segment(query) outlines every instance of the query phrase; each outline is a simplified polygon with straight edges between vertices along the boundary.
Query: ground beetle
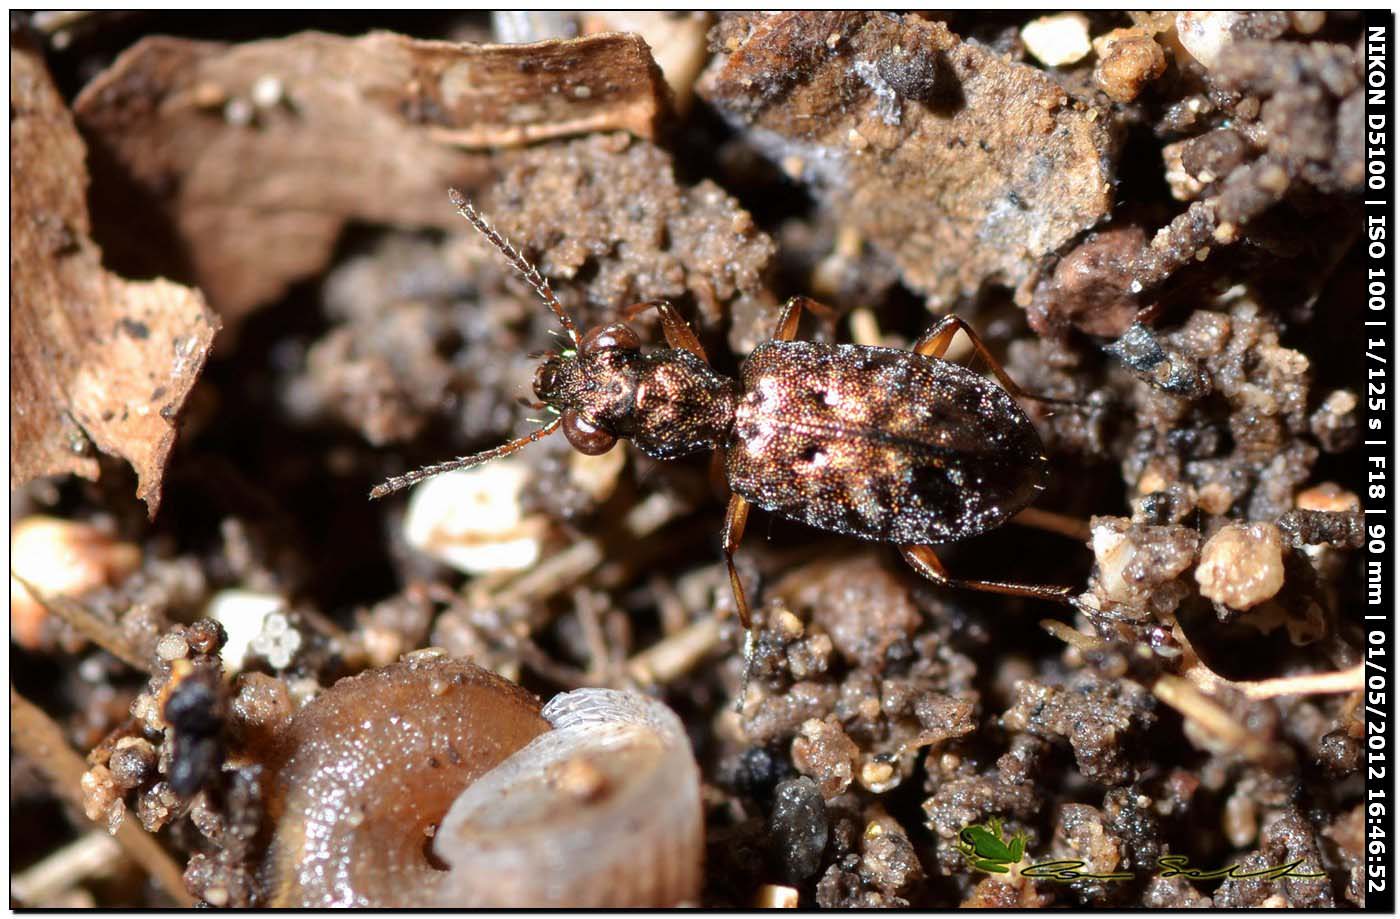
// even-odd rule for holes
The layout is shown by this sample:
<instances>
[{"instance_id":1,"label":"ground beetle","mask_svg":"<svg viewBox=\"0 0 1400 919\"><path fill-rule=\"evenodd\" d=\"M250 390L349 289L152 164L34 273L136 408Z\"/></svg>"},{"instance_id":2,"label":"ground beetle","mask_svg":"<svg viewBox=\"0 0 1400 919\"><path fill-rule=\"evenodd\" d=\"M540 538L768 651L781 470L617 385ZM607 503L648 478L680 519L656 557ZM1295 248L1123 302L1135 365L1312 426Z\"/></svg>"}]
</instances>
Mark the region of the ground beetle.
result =
<instances>
[{"instance_id":1,"label":"ground beetle","mask_svg":"<svg viewBox=\"0 0 1400 919\"><path fill-rule=\"evenodd\" d=\"M514 266L563 325L571 346L546 358L536 372L534 405L558 416L537 431L488 451L430 466L386 481L370 492L375 499L442 472L472 467L513 452L562 428L572 447L586 454L602 454L623 437L652 458L666 460L702 450L725 449L727 478L732 491L723 536L723 550L741 622L750 627L749 607L733 560L751 504L826 530L897 545L913 569L937 584L1064 602L1072 589L949 577L931 547L994 530L1031 503L1046 485L1049 465L1036 431L1012 396L1031 398L1012 381L971 328L955 316L942 318L908 351L860 345L831 345L794 340L803 308L818 305L804 296L786 302L774 335L745 358L737 382L713 371L694 332L668 301L649 301L623 311L627 319L656 308L669 348L642 353L637 335L623 322L598 327L582 337L542 275L454 189L451 202ZM941 358L960 328L1002 385Z\"/></svg>"}]
</instances>

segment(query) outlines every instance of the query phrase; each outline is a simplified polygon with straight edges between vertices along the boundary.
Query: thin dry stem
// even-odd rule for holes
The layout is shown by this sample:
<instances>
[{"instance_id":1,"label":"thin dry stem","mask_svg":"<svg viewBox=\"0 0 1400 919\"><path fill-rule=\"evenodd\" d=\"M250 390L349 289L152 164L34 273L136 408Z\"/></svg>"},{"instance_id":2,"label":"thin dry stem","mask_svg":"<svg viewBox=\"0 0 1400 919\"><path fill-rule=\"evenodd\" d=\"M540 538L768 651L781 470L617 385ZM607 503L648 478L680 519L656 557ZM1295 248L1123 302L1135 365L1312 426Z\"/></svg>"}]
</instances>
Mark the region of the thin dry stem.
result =
<instances>
[{"instance_id":1,"label":"thin dry stem","mask_svg":"<svg viewBox=\"0 0 1400 919\"><path fill-rule=\"evenodd\" d=\"M1095 637L1084 634L1066 623L1056 620L1046 619L1040 621L1039 625L1048 633L1082 652L1093 652L1107 647L1109 643Z\"/></svg>"},{"instance_id":2,"label":"thin dry stem","mask_svg":"<svg viewBox=\"0 0 1400 919\"><path fill-rule=\"evenodd\" d=\"M1361 663L1345 670L1230 684L1252 699L1265 699L1288 695L1302 695L1359 692L1364 688L1364 668Z\"/></svg>"},{"instance_id":3,"label":"thin dry stem","mask_svg":"<svg viewBox=\"0 0 1400 919\"><path fill-rule=\"evenodd\" d=\"M55 898L88 879L111 876L129 864L119 843L103 831L95 830L54 851L37 863L11 877L10 896L24 906L43 907L52 903Z\"/></svg>"},{"instance_id":4,"label":"thin dry stem","mask_svg":"<svg viewBox=\"0 0 1400 919\"><path fill-rule=\"evenodd\" d=\"M1226 711L1202 693L1188 680L1168 674L1160 675L1152 688L1153 694L1194 722L1207 732L1229 745L1250 760L1259 761L1268 758L1270 751L1267 743L1243 727Z\"/></svg>"},{"instance_id":5,"label":"thin dry stem","mask_svg":"<svg viewBox=\"0 0 1400 919\"><path fill-rule=\"evenodd\" d=\"M640 685L664 685L688 673L719 644L722 632L721 623L717 616L706 615L680 631L666 637L629 659L625 666L626 673Z\"/></svg>"},{"instance_id":6,"label":"thin dry stem","mask_svg":"<svg viewBox=\"0 0 1400 919\"><path fill-rule=\"evenodd\" d=\"M97 616L77 601L62 595L46 596L30 582L11 571L11 577L16 581L49 613L61 619L75 629L79 634L134 668L147 673L151 673L151 661L149 656L139 652L115 625Z\"/></svg>"},{"instance_id":7,"label":"thin dry stem","mask_svg":"<svg viewBox=\"0 0 1400 919\"><path fill-rule=\"evenodd\" d=\"M1183 675L1203 691L1212 692L1230 688L1256 700L1275 698L1280 696L1360 692L1364 686L1364 664L1358 664L1344 670L1252 681L1233 681L1214 672L1202 661L1179 624L1173 630L1173 635L1183 648Z\"/></svg>"},{"instance_id":8,"label":"thin dry stem","mask_svg":"<svg viewBox=\"0 0 1400 919\"><path fill-rule=\"evenodd\" d=\"M1088 521L1078 518L1028 506L1011 518L1012 523L1042 530L1064 536L1079 542L1088 542L1092 535Z\"/></svg>"}]
</instances>

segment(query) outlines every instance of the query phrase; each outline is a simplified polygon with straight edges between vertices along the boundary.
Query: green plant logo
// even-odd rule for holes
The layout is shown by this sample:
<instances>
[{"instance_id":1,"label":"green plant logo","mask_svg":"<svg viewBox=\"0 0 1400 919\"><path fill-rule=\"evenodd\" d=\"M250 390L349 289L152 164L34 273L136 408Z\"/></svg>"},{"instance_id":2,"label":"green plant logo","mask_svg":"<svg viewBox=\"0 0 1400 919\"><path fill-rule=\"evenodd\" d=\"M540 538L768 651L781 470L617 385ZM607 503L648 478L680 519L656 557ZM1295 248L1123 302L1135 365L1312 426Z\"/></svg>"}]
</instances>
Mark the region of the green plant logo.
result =
<instances>
[{"instance_id":1,"label":"green plant logo","mask_svg":"<svg viewBox=\"0 0 1400 919\"><path fill-rule=\"evenodd\" d=\"M958 847L973 869L989 873L1004 874L1009 873L1009 867L1021 861L1024 855L1026 840L1025 832L1017 832L1009 841L1004 838L1000 819L990 816L984 824L968 826L960 831Z\"/></svg>"},{"instance_id":2,"label":"green plant logo","mask_svg":"<svg viewBox=\"0 0 1400 919\"><path fill-rule=\"evenodd\" d=\"M992 816L984 824L963 827L958 836L958 848L972 869L992 874L1009 874L1011 867L1021 862L1025 854L1026 836L1024 831L1018 832L1009 840L1004 837L1000 819ZM1307 878L1326 877L1326 872L1311 872L1304 869L1302 857L1283 864L1248 871L1238 863L1215 869L1204 870L1190 867L1186 856L1167 854L1157 857L1157 868L1162 878L1183 877L1191 880L1242 879L1256 878L1271 879L1288 877ZM1083 859L1054 859L1021 866L1019 876L1066 884L1081 879L1112 880L1131 880L1135 875L1127 871L1096 873L1086 871Z\"/></svg>"}]
</instances>

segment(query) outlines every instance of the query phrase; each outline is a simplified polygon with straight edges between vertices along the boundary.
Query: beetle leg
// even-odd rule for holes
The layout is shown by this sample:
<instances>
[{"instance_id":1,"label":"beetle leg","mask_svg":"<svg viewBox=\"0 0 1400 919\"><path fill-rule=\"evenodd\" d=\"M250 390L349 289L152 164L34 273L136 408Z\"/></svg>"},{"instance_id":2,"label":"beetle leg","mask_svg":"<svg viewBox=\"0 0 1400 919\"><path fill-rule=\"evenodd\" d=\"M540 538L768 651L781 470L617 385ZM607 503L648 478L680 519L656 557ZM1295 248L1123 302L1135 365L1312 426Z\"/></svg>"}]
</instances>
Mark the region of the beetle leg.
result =
<instances>
[{"instance_id":1,"label":"beetle leg","mask_svg":"<svg viewBox=\"0 0 1400 919\"><path fill-rule=\"evenodd\" d=\"M688 351L703 361L708 362L706 354L694 332L686 321L669 301L659 299L635 304L625 309L623 313L624 320L630 320L651 308L655 308L659 313L665 338L669 346L675 349Z\"/></svg>"},{"instance_id":2,"label":"beetle leg","mask_svg":"<svg viewBox=\"0 0 1400 919\"><path fill-rule=\"evenodd\" d=\"M1035 598L1060 603L1069 603L1069 597L1075 592L1075 588L1043 585L1029 585L1003 582L971 580L950 577L931 547L926 545L901 545L900 551L906 561L919 574L940 586L969 589L1002 594Z\"/></svg>"},{"instance_id":3,"label":"beetle leg","mask_svg":"<svg viewBox=\"0 0 1400 919\"><path fill-rule=\"evenodd\" d=\"M819 316L835 316L835 310L809 297L799 295L791 297L785 302L772 338L778 341L791 341L795 339L802 313L805 309Z\"/></svg>"},{"instance_id":4,"label":"beetle leg","mask_svg":"<svg viewBox=\"0 0 1400 919\"><path fill-rule=\"evenodd\" d=\"M915 342L912 351L925 356L940 358L944 355L959 329L966 333L976 353L985 361L1000 384L1013 396L1054 404L1079 405L1076 401L1040 396L1026 392L1007 374L1003 366L990 352L973 328L965 321L955 315L948 315L940 320Z\"/></svg>"},{"instance_id":5,"label":"beetle leg","mask_svg":"<svg viewBox=\"0 0 1400 919\"><path fill-rule=\"evenodd\" d=\"M741 623L746 630L751 629L751 616L743 587L734 563L734 554L743 536L749 509L749 502L738 494L732 494L728 505L723 533L722 546L732 590Z\"/></svg>"}]
</instances>

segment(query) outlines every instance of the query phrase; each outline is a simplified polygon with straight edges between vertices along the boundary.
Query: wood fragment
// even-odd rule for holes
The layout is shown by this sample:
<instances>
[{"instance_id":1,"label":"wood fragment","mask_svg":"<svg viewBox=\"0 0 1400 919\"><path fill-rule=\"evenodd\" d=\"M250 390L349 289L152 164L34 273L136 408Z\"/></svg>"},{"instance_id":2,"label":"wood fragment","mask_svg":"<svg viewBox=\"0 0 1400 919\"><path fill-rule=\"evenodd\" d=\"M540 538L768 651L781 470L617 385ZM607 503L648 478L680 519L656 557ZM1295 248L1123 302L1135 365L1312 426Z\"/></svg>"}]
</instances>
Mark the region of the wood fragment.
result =
<instances>
[{"instance_id":1,"label":"wood fragment","mask_svg":"<svg viewBox=\"0 0 1400 919\"><path fill-rule=\"evenodd\" d=\"M83 805L80 782L88 764L69 745L60 727L41 710L17 692L12 685L11 689L10 730L14 749L32 762L49 778L56 793L82 811ZM124 820L115 834L116 841L133 861L142 867L179 906L192 907L195 901L185 888L182 871L154 837L132 820Z\"/></svg>"},{"instance_id":2,"label":"wood fragment","mask_svg":"<svg viewBox=\"0 0 1400 919\"><path fill-rule=\"evenodd\" d=\"M717 616L705 615L680 631L666 637L630 658L624 666L628 676L642 686L666 684L688 673L718 645L722 636L721 620Z\"/></svg>"},{"instance_id":3,"label":"wood fragment","mask_svg":"<svg viewBox=\"0 0 1400 919\"><path fill-rule=\"evenodd\" d=\"M324 268L347 222L459 230L460 219L445 199L449 185L474 193L495 177L493 158L464 148L500 147L595 131L627 131L651 139L669 112L667 87L644 42L635 35L608 34L519 46L480 46L417 40L383 31L355 39L307 31L287 38L230 45L151 36L131 47L82 91L74 105L80 124L103 150L93 206L117 263L195 281L226 320L233 322Z\"/></svg>"},{"instance_id":4,"label":"wood fragment","mask_svg":"<svg viewBox=\"0 0 1400 919\"><path fill-rule=\"evenodd\" d=\"M548 40L526 44L460 45L442 42L414 42L416 78L437 87L443 104L442 123L429 126L429 136L442 143L477 149L517 146L579 134L622 130L645 139L654 139L671 103L661 74L645 41L637 34L613 32L566 40Z\"/></svg>"}]
</instances>

